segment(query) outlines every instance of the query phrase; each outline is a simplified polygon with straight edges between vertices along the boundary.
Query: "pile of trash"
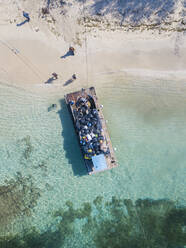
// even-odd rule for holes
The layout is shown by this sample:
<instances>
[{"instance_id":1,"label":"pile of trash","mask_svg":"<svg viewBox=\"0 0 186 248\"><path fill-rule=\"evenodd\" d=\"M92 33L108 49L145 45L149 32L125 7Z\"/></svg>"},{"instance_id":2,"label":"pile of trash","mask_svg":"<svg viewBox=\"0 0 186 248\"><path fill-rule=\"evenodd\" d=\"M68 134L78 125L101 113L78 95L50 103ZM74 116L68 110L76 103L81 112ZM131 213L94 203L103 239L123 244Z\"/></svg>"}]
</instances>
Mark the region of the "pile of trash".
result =
<instances>
[{"instance_id":1,"label":"pile of trash","mask_svg":"<svg viewBox=\"0 0 186 248\"><path fill-rule=\"evenodd\" d=\"M85 159L91 159L92 157L93 156L101 154L107 154L110 152L108 151L106 152L100 148L104 141L104 136L102 135L102 131L103 131L101 122L99 116L98 112L90 98L85 99L87 98L80 97L77 101L76 103L72 102L70 102L71 105L75 104L76 108L73 112L75 117L75 125L77 130L78 130L80 141L80 143L84 156Z\"/></svg>"}]
</instances>

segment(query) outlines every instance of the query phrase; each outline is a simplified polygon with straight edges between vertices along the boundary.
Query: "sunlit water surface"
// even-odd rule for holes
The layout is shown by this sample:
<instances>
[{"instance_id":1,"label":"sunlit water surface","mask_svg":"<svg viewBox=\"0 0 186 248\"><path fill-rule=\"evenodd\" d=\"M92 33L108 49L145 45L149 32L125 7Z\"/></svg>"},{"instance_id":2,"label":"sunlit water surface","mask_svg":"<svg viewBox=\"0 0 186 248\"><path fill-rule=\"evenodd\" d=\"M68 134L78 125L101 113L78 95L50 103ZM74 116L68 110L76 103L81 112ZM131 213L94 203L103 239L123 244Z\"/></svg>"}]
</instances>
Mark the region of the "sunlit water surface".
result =
<instances>
[{"instance_id":1,"label":"sunlit water surface","mask_svg":"<svg viewBox=\"0 0 186 248\"><path fill-rule=\"evenodd\" d=\"M186 184L185 178L186 158L186 86L183 82L162 79L140 78L113 75L107 76L102 75L103 83L97 84L96 89L100 104L104 105L103 110L113 145L119 166L115 169L91 176L87 175L69 114L63 100L64 93L69 91L67 86L64 92L60 85L43 85L24 88L11 86L4 83L0 83L0 179L1 185L5 185L10 179L30 178L32 187L36 188L39 193L35 204L31 209L31 214L22 216L13 220L12 224L8 226L8 231L13 232L34 226L39 230L44 231L53 223L55 227L54 212L65 206L66 201L71 201L75 207L79 207L85 202L91 202L98 196L102 196L105 201L110 201L113 195L119 198L133 200L150 198L155 200L162 199L168 199L185 206ZM70 240L66 240L66 247L87 247L78 231ZM58 105L56 109L49 108L54 103Z\"/></svg>"}]
</instances>

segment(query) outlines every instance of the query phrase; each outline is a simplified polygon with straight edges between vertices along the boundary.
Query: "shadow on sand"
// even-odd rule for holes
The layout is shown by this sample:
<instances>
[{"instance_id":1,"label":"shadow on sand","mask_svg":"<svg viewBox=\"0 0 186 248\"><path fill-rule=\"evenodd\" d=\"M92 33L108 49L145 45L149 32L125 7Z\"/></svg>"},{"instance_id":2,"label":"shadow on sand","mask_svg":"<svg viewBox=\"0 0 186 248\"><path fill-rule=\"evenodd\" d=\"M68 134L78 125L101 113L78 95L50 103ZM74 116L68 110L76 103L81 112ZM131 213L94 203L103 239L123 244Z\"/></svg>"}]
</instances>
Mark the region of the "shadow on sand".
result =
<instances>
[{"instance_id":1,"label":"shadow on sand","mask_svg":"<svg viewBox=\"0 0 186 248\"><path fill-rule=\"evenodd\" d=\"M75 80L71 78L72 79L67 80L64 84L63 86L66 86L70 84Z\"/></svg>"},{"instance_id":2,"label":"shadow on sand","mask_svg":"<svg viewBox=\"0 0 186 248\"><path fill-rule=\"evenodd\" d=\"M65 151L65 155L68 160L69 164L71 164L73 172L75 176L80 176L87 175L87 172L78 142L77 136L76 135L71 117L64 99L59 100L61 109L57 112L59 115L61 121L62 129L62 135L64 142L63 141L63 146Z\"/></svg>"},{"instance_id":3,"label":"shadow on sand","mask_svg":"<svg viewBox=\"0 0 186 248\"><path fill-rule=\"evenodd\" d=\"M59 58L62 58L63 59L70 56L74 56L74 53L71 51L67 51L69 52L65 52L67 53Z\"/></svg>"},{"instance_id":4,"label":"shadow on sand","mask_svg":"<svg viewBox=\"0 0 186 248\"><path fill-rule=\"evenodd\" d=\"M54 83L52 82L55 80L54 77L50 77L46 82L43 83L48 84Z\"/></svg>"},{"instance_id":5,"label":"shadow on sand","mask_svg":"<svg viewBox=\"0 0 186 248\"><path fill-rule=\"evenodd\" d=\"M26 20L28 19L25 20L18 24L15 25L17 26L21 26L30 21Z\"/></svg>"}]
</instances>

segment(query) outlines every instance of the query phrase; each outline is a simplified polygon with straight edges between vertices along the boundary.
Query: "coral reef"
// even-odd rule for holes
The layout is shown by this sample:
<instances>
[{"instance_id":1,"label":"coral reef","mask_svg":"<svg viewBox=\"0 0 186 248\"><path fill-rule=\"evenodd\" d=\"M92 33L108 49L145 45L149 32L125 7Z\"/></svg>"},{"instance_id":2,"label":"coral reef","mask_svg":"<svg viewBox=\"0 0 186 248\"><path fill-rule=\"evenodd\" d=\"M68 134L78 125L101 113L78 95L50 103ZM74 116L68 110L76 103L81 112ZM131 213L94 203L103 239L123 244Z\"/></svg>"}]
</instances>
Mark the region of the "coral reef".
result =
<instances>
[{"instance_id":1,"label":"coral reef","mask_svg":"<svg viewBox=\"0 0 186 248\"><path fill-rule=\"evenodd\" d=\"M23 177L19 171L16 178L10 180L6 180L5 185L0 185L0 231L6 230L7 227L8 229L8 225L12 223L17 217L28 216L32 215L31 214L31 210L36 206L37 201L40 196L40 192L39 189L34 186L32 182L31 177Z\"/></svg>"},{"instance_id":2,"label":"coral reef","mask_svg":"<svg viewBox=\"0 0 186 248\"><path fill-rule=\"evenodd\" d=\"M186 220L186 207L177 207L174 202L164 199L163 200L139 199L134 203L129 199L119 199L113 196L112 201L104 202L102 197L97 197L94 201L92 205L89 203L84 203L82 207L75 209L71 202L66 202L66 208L55 211L54 218L58 218L58 223L54 232L51 227L45 233L39 233L36 229L32 229L24 233L23 236L14 236L5 237L0 239L0 247L13 248L49 248L53 247L58 248L63 247L67 238L72 240L76 230L75 225L77 220L84 220L81 225L81 229L83 236L87 236L93 243L93 247L102 248L106 247L129 248L135 247L136 248L172 248L183 247L186 243L186 236L185 232Z\"/></svg>"}]
</instances>

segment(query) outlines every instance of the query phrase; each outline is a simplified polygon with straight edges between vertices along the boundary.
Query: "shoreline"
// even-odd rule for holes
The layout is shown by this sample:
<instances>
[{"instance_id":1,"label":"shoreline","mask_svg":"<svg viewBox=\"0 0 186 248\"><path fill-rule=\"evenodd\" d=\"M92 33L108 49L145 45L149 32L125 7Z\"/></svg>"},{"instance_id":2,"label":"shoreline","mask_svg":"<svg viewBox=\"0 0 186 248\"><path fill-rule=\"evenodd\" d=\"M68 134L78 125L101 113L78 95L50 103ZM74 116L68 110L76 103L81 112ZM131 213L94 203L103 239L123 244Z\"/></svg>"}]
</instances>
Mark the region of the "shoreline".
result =
<instances>
[{"instance_id":1,"label":"shoreline","mask_svg":"<svg viewBox=\"0 0 186 248\"><path fill-rule=\"evenodd\" d=\"M28 25L18 28L12 25L8 25L0 30L1 39L0 48L1 55L0 62L0 75L1 81L5 81L11 84L20 85L24 88L24 85L41 84L45 82L50 77L52 72L59 73L59 79L54 83L60 83L63 89L63 84L75 73L77 76L76 85L82 86L89 82L99 81L98 75L103 73L106 74L120 72L124 72L136 75L143 75L163 77L168 77L182 80L186 78L186 72L185 68L186 62L186 37L182 34L173 33L171 36L163 35L158 36L146 31L140 33L129 33L118 31L103 31L99 31L95 34L91 33L87 35L87 48L83 43L81 47L76 45L74 46L76 50L75 56L70 56L64 59L60 58L68 51L69 43L61 39L57 39L53 34L47 34L40 30L36 32L30 29ZM65 88L72 88L70 85ZM82 40L85 38L82 34Z\"/></svg>"}]
</instances>

